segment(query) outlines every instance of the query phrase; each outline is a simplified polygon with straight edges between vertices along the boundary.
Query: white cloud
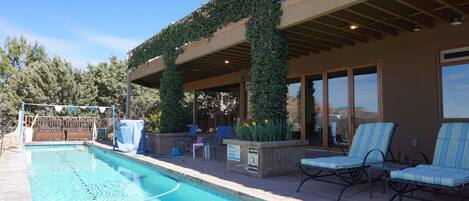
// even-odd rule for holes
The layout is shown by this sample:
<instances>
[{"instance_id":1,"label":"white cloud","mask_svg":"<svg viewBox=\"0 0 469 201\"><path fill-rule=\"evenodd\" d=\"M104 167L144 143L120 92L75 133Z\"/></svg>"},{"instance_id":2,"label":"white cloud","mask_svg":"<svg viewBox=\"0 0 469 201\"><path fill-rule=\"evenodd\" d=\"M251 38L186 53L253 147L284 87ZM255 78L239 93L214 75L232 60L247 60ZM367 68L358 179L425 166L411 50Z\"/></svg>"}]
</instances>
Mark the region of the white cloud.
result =
<instances>
[{"instance_id":1,"label":"white cloud","mask_svg":"<svg viewBox=\"0 0 469 201\"><path fill-rule=\"evenodd\" d=\"M125 53L136 46L140 43L140 40L132 38L127 38L104 34L98 31L87 28L78 28L76 31L78 35L79 35L84 39L90 42L100 46L114 49Z\"/></svg>"},{"instance_id":2,"label":"white cloud","mask_svg":"<svg viewBox=\"0 0 469 201\"><path fill-rule=\"evenodd\" d=\"M64 59L72 63L74 67L82 68L86 67L88 63L94 63L98 61L92 58L88 58L81 53L80 45L75 42L45 36L29 32L21 27L4 18L0 17L0 36L2 40L7 37L17 37L21 35L27 38L28 41L36 41L44 47L50 56L59 56Z\"/></svg>"},{"instance_id":3,"label":"white cloud","mask_svg":"<svg viewBox=\"0 0 469 201\"><path fill-rule=\"evenodd\" d=\"M66 40L55 38L33 33L7 19L0 17L0 42L4 40L7 36L16 37L22 35L28 39L28 41L36 41L43 46L50 56L58 56L72 63L73 67L84 68L89 64L94 64L108 59L112 54L117 55L124 55L129 50L139 44L139 40L103 34L98 31L84 28L78 29L72 32L71 35L76 34L76 38L70 40ZM98 54L94 54L96 49L100 49ZM93 50L89 51L91 47Z\"/></svg>"}]
</instances>

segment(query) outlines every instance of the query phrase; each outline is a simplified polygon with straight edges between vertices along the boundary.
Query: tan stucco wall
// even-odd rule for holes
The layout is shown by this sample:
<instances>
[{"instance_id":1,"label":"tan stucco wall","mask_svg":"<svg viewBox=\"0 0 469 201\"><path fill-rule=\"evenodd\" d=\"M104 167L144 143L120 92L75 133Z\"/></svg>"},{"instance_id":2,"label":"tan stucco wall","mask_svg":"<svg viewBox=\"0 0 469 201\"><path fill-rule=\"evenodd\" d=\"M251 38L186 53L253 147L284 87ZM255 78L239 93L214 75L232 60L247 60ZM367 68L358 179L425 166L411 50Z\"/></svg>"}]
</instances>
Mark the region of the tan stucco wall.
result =
<instances>
[{"instance_id":1,"label":"tan stucco wall","mask_svg":"<svg viewBox=\"0 0 469 201\"><path fill-rule=\"evenodd\" d=\"M469 45L469 22L459 26L441 25L434 29L426 30L416 33L404 33L397 37L388 38L384 40L372 42L354 47L349 47L329 52L292 59L289 63L289 73L294 74L308 72L318 72L322 70L357 63L362 63L370 61L381 61L382 67L383 121L391 121L399 124L392 146L395 155L399 150L403 154L410 151L410 140L412 136L416 136L420 145L419 149L432 156L438 130L442 121L439 116L437 56L439 50Z\"/></svg>"}]
</instances>

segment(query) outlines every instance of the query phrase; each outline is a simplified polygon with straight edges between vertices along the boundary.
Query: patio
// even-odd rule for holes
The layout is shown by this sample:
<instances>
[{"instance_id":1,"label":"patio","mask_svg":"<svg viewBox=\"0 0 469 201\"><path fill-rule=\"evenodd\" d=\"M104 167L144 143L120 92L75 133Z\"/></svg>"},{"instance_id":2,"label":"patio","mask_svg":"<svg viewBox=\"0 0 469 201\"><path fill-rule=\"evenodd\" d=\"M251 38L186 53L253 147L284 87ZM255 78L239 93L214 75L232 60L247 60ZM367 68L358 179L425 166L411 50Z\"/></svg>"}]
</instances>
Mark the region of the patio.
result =
<instances>
[{"instance_id":1,"label":"patio","mask_svg":"<svg viewBox=\"0 0 469 201\"><path fill-rule=\"evenodd\" d=\"M233 182L245 187L267 192L270 194L287 197L290 200L304 200L327 201L336 200L341 187L334 185L310 180L304 184L300 192L296 193L296 189L302 177L300 173L295 174L261 179L242 175L230 172L226 170L226 156L219 153L219 159L203 160L200 155L195 159L188 155L177 157L163 156L157 157L157 159L166 162L185 168L191 169L202 174L212 176L226 181ZM353 187L346 191L342 200L351 201L374 200L389 200L391 193L391 189L387 186L385 195L381 193L381 183L374 184L373 199L370 199L367 184L358 185ZM432 200L455 200L456 198L448 195L444 192L437 196L430 192L418 192L413 195ZM314 157L329 156L335 153L319 152L306 150L307 157ZM266 200L273 200L267 197ZM252 191L251 193L257 193L256 191ZM465 196L469 195L466 191ZM249 194L250 192L245 192Z\"/></svg>"}]
</instances>

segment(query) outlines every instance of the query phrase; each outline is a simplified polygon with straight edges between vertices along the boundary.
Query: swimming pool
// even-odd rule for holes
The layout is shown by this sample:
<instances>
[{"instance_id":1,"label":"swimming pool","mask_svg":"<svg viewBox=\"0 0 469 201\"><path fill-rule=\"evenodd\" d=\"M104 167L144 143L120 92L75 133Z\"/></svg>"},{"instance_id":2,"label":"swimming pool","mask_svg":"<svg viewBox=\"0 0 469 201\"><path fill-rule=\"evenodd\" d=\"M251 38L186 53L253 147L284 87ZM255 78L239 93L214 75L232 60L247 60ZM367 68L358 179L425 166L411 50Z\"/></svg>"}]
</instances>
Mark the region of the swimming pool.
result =
<instances>
[{"instance_id":1,"label":"swimming pool","mask_svg":"<svg viewBox=\"0 0 469 201\"><path fill-rule=\"evenodd\" d=\"M109 154L98 148L81 145L49 145L47 146L27 146L26 150L28 155L29 171L29 178L32 196L32 201L66 201L71 200L84 201L88 200L111 201L117 200L140 201L154 201L158 200L167 201L181 200L186 201L196 200L215 201L235 200L224 195L158 172L155 168L150 167L113 154Z\"/></svg>"}]
</instances>

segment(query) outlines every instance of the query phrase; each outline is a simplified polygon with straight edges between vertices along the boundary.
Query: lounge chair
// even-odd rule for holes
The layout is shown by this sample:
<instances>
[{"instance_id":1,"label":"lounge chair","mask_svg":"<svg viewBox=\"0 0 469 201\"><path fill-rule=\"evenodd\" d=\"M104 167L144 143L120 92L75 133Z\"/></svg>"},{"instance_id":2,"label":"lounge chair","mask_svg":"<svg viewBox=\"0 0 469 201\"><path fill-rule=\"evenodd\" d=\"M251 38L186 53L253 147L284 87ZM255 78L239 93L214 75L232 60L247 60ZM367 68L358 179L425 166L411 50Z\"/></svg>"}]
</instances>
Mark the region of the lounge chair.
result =
<instances>
[{"instance_id":1,"label":"lounge chair","mask_svg":"<svg viewBox=\"0 0 469 201\"><path fill-rule=\"evenodd\" d=\"M439 131L434 154L432 165L421 165L391 172L391 186L396 193L390 200L394 200L397 196L401 200L403 196L410 197L403 194L414 192L427 187L434 189L446 189L458 192L461 200L465 200L462 194L462 190L465 185L469 183L469 122L464 123L443 123ZM411 197L415 199L419 199L412 196Z\"/></svg>"},{"instance_id":2,"label":"lounge chair","mask_svg":"<svg viewBox=\"0 0 469 201\"><path fill-rule=\"evenodd\" d=\"M350 187L357 184L367 183L369 181L362 178L363 174L366 174L365 168L374 163L383 163L386 159L394 131L396 126L392 123L368 123L359 125L355 133L348 155L341 156L313 158L305 158L301 160L300 169L308 178L303 179L297 189L298 193L302 186L307 180L312 179L323 182L335 184L343 186L338 198L340 200L345 190ZM336 176L340 178L342 182L338 182L331 180L326 180L321 178L329 176Z\"/></svg>"}]
</instances>

